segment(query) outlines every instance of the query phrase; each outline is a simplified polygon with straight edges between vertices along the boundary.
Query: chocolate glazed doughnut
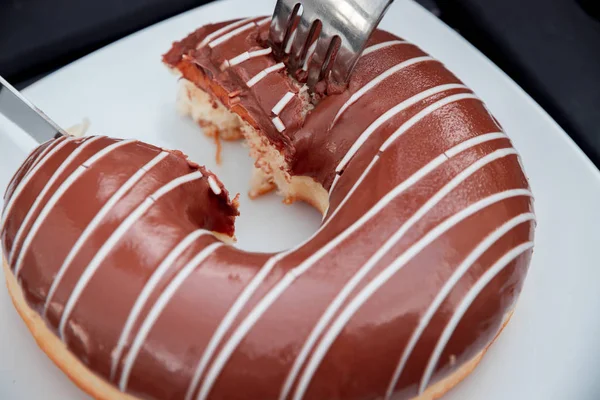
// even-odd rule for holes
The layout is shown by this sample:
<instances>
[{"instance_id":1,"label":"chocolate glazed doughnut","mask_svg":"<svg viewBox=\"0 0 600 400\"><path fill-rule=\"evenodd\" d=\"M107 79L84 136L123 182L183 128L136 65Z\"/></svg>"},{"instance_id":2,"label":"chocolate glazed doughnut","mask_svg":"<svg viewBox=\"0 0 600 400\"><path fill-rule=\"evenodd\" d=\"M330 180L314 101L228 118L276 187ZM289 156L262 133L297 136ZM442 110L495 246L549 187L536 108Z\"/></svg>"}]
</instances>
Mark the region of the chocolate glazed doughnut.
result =
<instances>
[{"instance_id":1,"label":"chocolate glazed doughnut","mask_svg":"<svg viewBox=\"0 0 600 400\"><path fill-rule=\"evenodd\" d=\"M163 58L166 64L182 76L181 108L214 135L246 138L256 162L261 192L276 186L287 200L308 200L325 214L321 227L309 239L291 249L273 254L244 252L222 242L233 235L237 204L214 175L181 155L135 141L96 136L79 139L64 137L41 145L26 160L7 189L0 228L8 285L17 307L43 349L83 388L99 398L214 399L429 399L441 395L472 370L510 315L522 286L531 256L535 222L531 193L516 150L481 101L440 63L413 45L381 30L375 33L358 64L347 89L340 92L323 82L312 96L273 59L265 42L268 18L252 18L204 26L174 46Z\"/></svg>"}]
</instances>

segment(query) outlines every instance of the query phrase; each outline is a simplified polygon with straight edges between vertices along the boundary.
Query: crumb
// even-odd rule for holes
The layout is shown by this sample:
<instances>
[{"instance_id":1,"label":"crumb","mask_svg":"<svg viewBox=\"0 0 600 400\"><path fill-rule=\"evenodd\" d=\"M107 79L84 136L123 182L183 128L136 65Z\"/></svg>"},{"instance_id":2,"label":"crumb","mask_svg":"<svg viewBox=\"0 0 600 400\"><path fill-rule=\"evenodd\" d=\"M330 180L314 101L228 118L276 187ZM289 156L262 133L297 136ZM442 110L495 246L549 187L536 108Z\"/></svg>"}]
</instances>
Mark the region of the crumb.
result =
<instances>
[{"instance_id":1,"label":"crumb","mask_svg":"<svg viewBox=\"0 0 600 400\"><path fill-rule=\"evenodd\" d=\"M240 205L239 203L239 199L240 195L239 193L231 200L231 204L237 209L238 209Z\"/></svg>"},{"instance_id":2,"label":"crumb","mask_svg":"<svg viewBox=\"0 0 600 400\"><path fill-rule=\"evenodd\" d=\"M215 160L217 165L221 165L222 159L222 146L220 138L220 136L218 133L214 135L214 139L216 147L216 151Z\"/></svg>"},{"instance_id":3,"label":"crumb","mask_svg":"<svg viewBox=\"0 0 600 400\"><path fill-rule=\"evenodd\" d=\"M84 137L87 132L89 128L90 124L90 122L88 118L84 118L81 123L75 125L65 130L69 133L69 134L77 138Z\"/></svg>"},{"instance_id":4,"label":"crumb","mask_svg":"<svg viewBox=\"0 0 600 400\"><path fill-rule=\"evenodd\" d=\"M454 355L450 355L449 359L450 365L450 366L454 366L456 363L456 356Z\"/></svg>"},{"instance_id":5,"label":"crumb","mask_svg":"<svg viewBox=\"0 0 600 400\"><path fill-rule=\"evenodd\" d=\"M293 204L296 200L296 198L292 196L288 196L283 199L283 203L287 205L289 205Z\"/></svg>"}]
</instances>

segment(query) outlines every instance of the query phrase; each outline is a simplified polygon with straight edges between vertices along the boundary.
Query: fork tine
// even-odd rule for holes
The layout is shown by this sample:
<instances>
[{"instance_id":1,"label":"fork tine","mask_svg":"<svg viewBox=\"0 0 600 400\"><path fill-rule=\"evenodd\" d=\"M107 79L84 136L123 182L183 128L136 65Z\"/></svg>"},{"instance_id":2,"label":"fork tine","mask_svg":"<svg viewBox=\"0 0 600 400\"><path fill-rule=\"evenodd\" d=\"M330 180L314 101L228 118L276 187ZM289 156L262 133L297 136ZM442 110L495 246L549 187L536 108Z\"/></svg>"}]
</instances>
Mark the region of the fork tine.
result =
<instances>
[{"instance_id":1,"label":"fork tine","mask_svg":"<svg viewBox=\"0 0 600 400\"><path fill-rule=\"evenodd\" d=\"M334 39L324 26L316 42L316 48L310 60L308 60L308 76L307 83L308 87L312 89L323 77L327 70L334 60L331 59L332 46L335 45Z\"/></svg>"},{"instance_id":2,"label":"fork tine","mask_svg":"<svg viewBox=\"0 0 600 400\"><path fill-rule=\"evenodd\" d=\"M312 90L317 83L325 77L337 84L344 85L348 83L350 75L366 43L393 0L277 0L269 35L269 42L277 59L285 60L290 73L296 74L301 68L308 71L308 85ZM313 56L307 59L307 50L314 41L316 50Z\"/></svg>"},{"instance_id":3,"label":"fork tine","mask_svg":"<svg viewBox=\"0 0 600 400\"><path fill-rule=\"evenodd\" d=\"M292 71L298 71L302 66L312 39L316 30L320 25L320 21L313 21L303 15L300 20L296 29L296 32L289 56L288 63Z\"/></svg>"},{"instance_id":4,"label":"fork tine","mask_svg":"<svg viewBox=\"0 0 600 400\"><path fill-rule=\"evenodd\" d=\"M271 23L269 33L269 41L271 46L279 57L283 56L283 50L292 30L292 25L300 7L300 4L298 0L278 0L276 4Z\"/></svg>"}]
</instances>

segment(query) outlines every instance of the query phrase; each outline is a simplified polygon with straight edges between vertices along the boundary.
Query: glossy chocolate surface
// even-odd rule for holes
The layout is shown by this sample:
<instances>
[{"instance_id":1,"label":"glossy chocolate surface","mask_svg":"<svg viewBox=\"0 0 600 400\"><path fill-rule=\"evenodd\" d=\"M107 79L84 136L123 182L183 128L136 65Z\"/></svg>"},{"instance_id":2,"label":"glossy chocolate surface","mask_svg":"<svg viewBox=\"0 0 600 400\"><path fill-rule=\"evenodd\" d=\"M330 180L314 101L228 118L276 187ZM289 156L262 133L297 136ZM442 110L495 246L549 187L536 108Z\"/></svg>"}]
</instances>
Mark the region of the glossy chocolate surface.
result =
<instances>
[{"instance_id":1,"label":"glossy chocolate surface","mask_svg":"<svg viewBox=\"0 0 600 400\"><path fill-rule=\"evenodd\" d=\"M99 137L66 165L36 207L31 207L69 155L89 139L74 139L48 157L40 147L25 163L6 192L5 224L1 232L2 246L32 308L44 314L49 327L58 334L64 318L64 342L90 369L115 385L142 398L168 399L195 398L226 399L376 399L393 392L395 399L408 399L456 370L490 343L520 293L529 262L535 222L529 187L511 143L480 101L437 61L427 59L398 70L371 87L334 121L341 107L372 80L403 62L427 55L418 48L380 30L372 38L371 46L395 40L362 56L347 90L338 95L325 93L305 119L301 116L304 103L296 94L278 115L285 127L281 133L273 123L272 109L288 91L297 94L300 87L281 70L269 74L250 88L247 81L276 62L270 55L255 57L222 70L223 63L247 51L262 50L267 24L257 25L261 18L239 22L237 27L255 24L221 44L197 46L211 33L233 31L235 21L205 26L172 47L163 60L255 126L286 156L292 175L309 175L330 191L330 206L322 227L307 242L280 254L248 253L226 245L214 247L219 240L207 233L198 236L155 277L160 266L186 237L201 228L232 235L236 209L225 191L215 196L207 183L208 172L169 152L117 201L81 247L48 300L48 294L68 253L100 210L128 179L161 153L160 149L133 141L115 149L90 166L68 188L46 215L40 215L44 206L85 160L117 141ZM398 104L409 104L377 127L354 151L352 146L373 123ZM179 185L155 200L150 194L198 170L204 177ZM101 252L124 224L128 227L107 253ZM83 287L67 318L64 312L77 287ZM128 222L149 197L152 204L132 222ZM23 243L40 217L41 222L23 253ZM135 308L137 315L126 336L122 333ZM350 150L354 152L337 175L335 170ZM435 347L440 347L439 358L431 362ZM406 100L431 92L412 104ZM432 363L432 379L423 379ZM443 332L450 334L440 348ZM447 295L439 295L453 281ZM406 352L403 369L397 368Z\"/></svg>"}]
</instances>

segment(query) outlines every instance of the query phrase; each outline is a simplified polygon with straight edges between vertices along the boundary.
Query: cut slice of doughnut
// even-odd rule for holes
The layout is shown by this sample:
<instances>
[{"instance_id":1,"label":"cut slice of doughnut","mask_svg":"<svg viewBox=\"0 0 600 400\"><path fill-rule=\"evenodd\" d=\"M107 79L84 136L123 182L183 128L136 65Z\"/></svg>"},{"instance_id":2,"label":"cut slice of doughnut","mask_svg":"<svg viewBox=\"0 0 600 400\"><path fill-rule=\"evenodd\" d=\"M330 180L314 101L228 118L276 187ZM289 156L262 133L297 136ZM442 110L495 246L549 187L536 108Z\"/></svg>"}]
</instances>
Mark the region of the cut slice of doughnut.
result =
<instances>
[{"instance_id":1,"label":"cut slice of doughnut","mask_svg":"<svg viewBox=\"0 0 600 400\"><path fill-rule=\"evenodd\" d=\"M262 128L239 103L239 96L244 94L239 90L229 90L210 78L210 72L199 67L188 57L173 58L173 54L180 48L176 46L162 59L174 73L182 76L177 97L177 109L180 114L192 118L203 130L207 137L217 137L227 141L244 139L255 162L255 169L251 174L249 196L255 198L275 190L283 197L285 203L290 204L296 201L305 201L324 214L328 206L328 194L321 183L308 176L294 175L290 174L290 166L282 148L277 146L271 141ZM286 80L302 104L300 113L302 118L314 107L304 86L288 76ZM278 116L272 114L273 120L277 120Z\"/></svg>"}]
</instances>

